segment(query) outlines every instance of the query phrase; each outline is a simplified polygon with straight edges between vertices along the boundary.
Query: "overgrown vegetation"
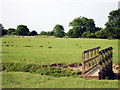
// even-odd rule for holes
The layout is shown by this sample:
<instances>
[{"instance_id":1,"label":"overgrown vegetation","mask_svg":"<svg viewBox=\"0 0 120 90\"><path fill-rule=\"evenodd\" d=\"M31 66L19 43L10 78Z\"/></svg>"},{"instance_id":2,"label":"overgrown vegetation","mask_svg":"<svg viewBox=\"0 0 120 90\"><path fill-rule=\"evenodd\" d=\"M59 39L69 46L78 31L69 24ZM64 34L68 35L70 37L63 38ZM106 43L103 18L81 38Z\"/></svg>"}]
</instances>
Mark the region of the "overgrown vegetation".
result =
<instances>
[{"instance_id":1,"label":"overgrown vegetation","mask_svg":"<svg viewBox=\"0 0 120 90\"><path fill-rule=\"evenodd\" d=\"M58 77L62 77L60 76L64 77L73 76L81 75L81 71L73 71L72 69L68 68L67 69L67 65L65 68L65 65L59 64L57 65L59 66L46 65L42 65L28 64L14 63L3 63L2 66L2 70L6 72L28 72L36 74L44 75L48 75Z\"/></svg>"}]
</instances>

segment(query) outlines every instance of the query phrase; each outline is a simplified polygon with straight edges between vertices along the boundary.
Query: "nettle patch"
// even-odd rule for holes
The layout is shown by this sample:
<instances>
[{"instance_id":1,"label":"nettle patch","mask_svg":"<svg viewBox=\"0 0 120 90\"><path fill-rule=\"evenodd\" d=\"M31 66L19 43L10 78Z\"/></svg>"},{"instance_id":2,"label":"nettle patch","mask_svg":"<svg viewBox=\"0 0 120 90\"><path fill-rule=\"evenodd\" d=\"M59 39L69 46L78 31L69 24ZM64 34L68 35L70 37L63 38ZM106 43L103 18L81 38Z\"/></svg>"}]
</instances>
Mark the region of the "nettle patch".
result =
<instances>
[{"instance_id":1,"label":"nettle patch","mask_svg":"<svg viewBox=\"0 0 120 90\"><path fill-rule=\"evenodd\" d=\"M81 71L77 71L76 69L76 71L70 68L67 67L69 66L62 64L58 63L60 64L43 65L39 65L31 64L27 64L13 63L2 63L2 70L6 72L11 72L9 71L16 72L28 72L36 74L47 75L49 75L57 77L61 77L76 76L81 76L82 78L81 74L82 72Z\"/></svg>"}]
</instances>

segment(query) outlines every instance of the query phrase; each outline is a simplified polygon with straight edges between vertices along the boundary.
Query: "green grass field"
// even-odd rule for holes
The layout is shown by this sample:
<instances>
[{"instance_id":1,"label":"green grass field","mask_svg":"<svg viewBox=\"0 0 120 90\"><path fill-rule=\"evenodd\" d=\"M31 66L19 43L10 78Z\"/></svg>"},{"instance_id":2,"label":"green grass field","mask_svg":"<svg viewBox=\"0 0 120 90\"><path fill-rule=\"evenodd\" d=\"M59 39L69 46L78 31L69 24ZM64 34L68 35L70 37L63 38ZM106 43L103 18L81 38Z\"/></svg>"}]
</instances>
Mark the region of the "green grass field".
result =
<instances>
[{"instance_id":1,"label":"green grass field","mask_svg":"<svg viewBox=\"0 0 120 90\"><path fill-rule=\"evenodd\" d=\"M82 51L84 50L93 48L99 46L103 49L108 47L111 46L113 47L113 63L118 63L118 40L97 39L92 39L74 38L2 38L2 62L5 63L9 62L10 63L37 64L43 65L57 63L71 64L72 63L82 63ZM36 74L21 72L3 72L2 77L2 87L5 88L14 88L12 87L21 88L26 87L30 88L34 87L35 89L36 87L43 88L117 88L118 86L118 80L84 80L83 78L79 77L69 76L71 77L61 77L57 78L52 76L48 76Z\"/></svg>"},{"instance_id":2,"label":"green grass field","mask_svg":"<svg viewBox=\"0 0 120 90\"><path fill-rule=\"evenodd\" d=\"M62 63L78 63L82 62L82 51L88 49L93 48L99 46L103 49L107 47L112 46L113 48L113 62L116 63L118 62L118 40L114 40L90 39L75 39L53 38L3 38L2 41L3 42L2 45L2 58L3 62L9 62L31 63L47 64L59 62ZM5 46L8 45L10 46Z\"/></svg>"},{"instance_id":3,"label":"green grass field","mask_svg":"<svg viewBox=\"0 0 120 90\"><path fill-rule=\"evenodd\" d=\"M2 77L3 81L2 84L3 88L118 88L118 80L94 80L96 79L90 80L85 80L81 78L77 77L63 77L57 78L50 76L46 76L42 75L42 76L38 74L34 74L19 72L4 72L3 75L3 79Z\"/></svg>"}]
</instances>

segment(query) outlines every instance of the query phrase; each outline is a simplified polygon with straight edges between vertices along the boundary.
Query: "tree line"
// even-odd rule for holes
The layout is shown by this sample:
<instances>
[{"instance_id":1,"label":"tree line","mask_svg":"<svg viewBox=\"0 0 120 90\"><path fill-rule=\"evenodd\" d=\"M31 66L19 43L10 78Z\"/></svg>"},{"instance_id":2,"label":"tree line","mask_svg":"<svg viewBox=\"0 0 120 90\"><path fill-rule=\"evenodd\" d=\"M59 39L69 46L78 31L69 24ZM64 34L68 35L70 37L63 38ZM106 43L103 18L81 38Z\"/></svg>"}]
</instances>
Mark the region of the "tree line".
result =
<instances>
[{"instance_id":1,"label":"tree line","mask_svg":"<svg viewBox=\"0 0 120 90\"><path fill-rule=\"evenodd\" d=\"M17 35L28 36L41 35L54 36L62 38L63 37L68 36L66 37L77 38L81 38L79 37L88 38L105 38L103 39L109 38L113 38L120 39L120 9L116 9L118 10L114 10L109 13L108 20L105 24L105 28L96 27L95 24L94 20L92 19L90 19L85 17L81 17L81 16L76 18L72 21L69 24L69 25L71 28L66 34L63 26L58 24L56 25L55 26L52 31L47 31L49 32L43 31L42 30L40 34L39 34L34 30L30 32L27 26L25 25L19 25L18 24L17 29L12 28L6 29L5 30L2 24L0 24L0 30L2 30L2 36L7 35Z\"/></svg>"}]
</instances>

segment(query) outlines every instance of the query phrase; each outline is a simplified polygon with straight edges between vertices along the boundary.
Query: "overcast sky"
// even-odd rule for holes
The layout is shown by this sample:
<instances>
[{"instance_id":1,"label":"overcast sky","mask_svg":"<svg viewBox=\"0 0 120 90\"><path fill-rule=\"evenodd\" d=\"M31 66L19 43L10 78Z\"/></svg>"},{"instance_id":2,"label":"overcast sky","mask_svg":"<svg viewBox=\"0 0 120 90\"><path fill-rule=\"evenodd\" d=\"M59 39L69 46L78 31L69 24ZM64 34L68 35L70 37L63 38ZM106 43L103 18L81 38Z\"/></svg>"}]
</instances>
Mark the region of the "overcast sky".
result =
<instances>
[{"instance_id":1,"label":"overcast sky","mask_svg":"<svg viewBox=\"0 0 120 90\"><path fill-rule=\"evenodd\" d=\"M6 29L11 28L17 28L17 26L21 24L23 25L27 25L27 27L31 30L29 31L35 30L39 33L42 31L52 31L55 25L58 24L63 25L66 33L70 28L68 25L69 25L69 21L70 22L77 17L82 16L94 19L96 26L100 27L104 27L105 22L108 20L108 16L110 11L118 9L118 1L120 0L1 0L0 3L0 21Z\"/></svg>"}]
</instances>

